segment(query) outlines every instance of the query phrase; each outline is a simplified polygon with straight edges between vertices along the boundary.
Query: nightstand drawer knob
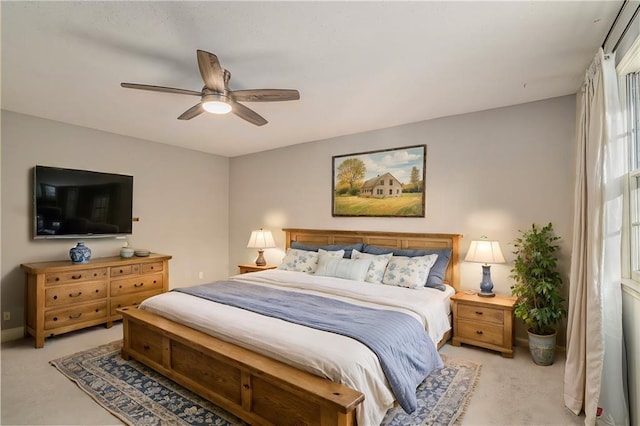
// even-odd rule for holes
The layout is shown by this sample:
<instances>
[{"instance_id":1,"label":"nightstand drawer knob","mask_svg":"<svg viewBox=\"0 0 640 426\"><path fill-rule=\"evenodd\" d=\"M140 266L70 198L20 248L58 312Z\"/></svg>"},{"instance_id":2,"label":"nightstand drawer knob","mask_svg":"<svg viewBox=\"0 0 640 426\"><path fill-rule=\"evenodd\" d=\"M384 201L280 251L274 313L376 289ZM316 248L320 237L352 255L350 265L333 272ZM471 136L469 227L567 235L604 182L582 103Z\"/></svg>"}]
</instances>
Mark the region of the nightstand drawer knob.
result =
<instances>
[{"instance_id":1,"label":"nightstand drawer knob","mask_svg":"<svg viewBox=\"0 0 640 426\"><path fill-rule=\"evenodd\" d=\"M483 315L483 312L479 311L474 312L477 314L475 315Z\"/></svg>"},{"instance_id":2,"label":"nightstand drawer knob","mask_svg":"<svg viewBox=\"0 0 640 426\"><path fill-rule=\"evenodd\" d=\"M481 335L483 334L483 331L482 330L478 330L477 329L476 334Z\"/></svg>"}]
</instances>

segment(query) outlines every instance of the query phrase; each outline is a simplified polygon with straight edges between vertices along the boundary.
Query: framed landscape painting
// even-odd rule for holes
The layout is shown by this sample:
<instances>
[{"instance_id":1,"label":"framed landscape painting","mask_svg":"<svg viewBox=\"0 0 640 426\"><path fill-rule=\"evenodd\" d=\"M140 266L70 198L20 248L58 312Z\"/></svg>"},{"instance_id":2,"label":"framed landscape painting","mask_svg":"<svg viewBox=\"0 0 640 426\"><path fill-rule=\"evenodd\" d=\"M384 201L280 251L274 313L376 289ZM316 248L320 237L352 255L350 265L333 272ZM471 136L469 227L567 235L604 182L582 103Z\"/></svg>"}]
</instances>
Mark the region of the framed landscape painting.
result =
<instances>
[{"instance_id":1,"label":"framed landscape painting","mask_svg":"<svg viewBox=\"0 0 640 426\"><path fill-rule=\"evenodd\" d=\"M332 157L332 216L407 217L425 217L426 144L405 147L335 156Z\"/></svg>"}]
</instances>

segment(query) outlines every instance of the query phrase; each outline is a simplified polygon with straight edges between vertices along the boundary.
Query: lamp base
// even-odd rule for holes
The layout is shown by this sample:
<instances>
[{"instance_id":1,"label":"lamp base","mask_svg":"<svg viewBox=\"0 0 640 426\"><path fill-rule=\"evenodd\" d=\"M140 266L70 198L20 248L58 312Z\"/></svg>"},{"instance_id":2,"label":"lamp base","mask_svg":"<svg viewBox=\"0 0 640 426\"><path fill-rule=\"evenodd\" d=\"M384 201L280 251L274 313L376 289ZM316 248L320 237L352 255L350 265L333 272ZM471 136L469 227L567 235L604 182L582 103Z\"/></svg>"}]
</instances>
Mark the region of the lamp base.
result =
<instances>
[{"instance_id":1,"label":"lamp base","mask_svg":"<svg viewBox=\"0 0 640 426\"><path fill-rule=\"evenodd\" d=\"M255 262L256 265L259 266L265 266L267 263L263 255L264 251L265 250L258 250L258 256Z\"/></svg>"},{"instance_id":2,"label":"lamp base","mask_svg":"<svg viewBox=\"0 0 640 426\"><path fill-rule=\"evenodd\" d=\"M480 285L481 290L478 294L478 296L483 297L494 297L496 293L492 292L494 287L491 278L490 269L490 265L482 265L483 272L482 281Z\"/></svg>"}]
</instances>

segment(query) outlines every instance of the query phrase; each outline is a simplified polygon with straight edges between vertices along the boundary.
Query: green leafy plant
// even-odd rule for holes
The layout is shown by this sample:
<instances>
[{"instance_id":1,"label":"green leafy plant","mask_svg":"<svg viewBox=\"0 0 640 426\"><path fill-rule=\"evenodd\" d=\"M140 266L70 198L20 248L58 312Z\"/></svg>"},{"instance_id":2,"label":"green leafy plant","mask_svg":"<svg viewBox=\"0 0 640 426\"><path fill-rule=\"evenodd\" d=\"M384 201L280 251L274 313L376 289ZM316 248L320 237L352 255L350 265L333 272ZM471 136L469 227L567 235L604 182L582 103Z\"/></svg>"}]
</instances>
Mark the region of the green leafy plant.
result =
<instances>
[{"instance_id":1,"label":"green leafy plant","mask_svg":"<svg viewBox=\"0 0 640 426\"><path fill-rule=\"evenodd\" d=\"M555 236L552 224L550 223L542 228L533 224L527 231L521 231L521 236L514 241L516 259L510 276L516 281L511 288L512 294L518 298L514 308L515 317L522 319L533 333L542 335L555 333L553 326L566 316L566 311L563 305L564 300L559 293L563 283L562 279L557 269L557 259L556 252L560 249L556 242L561 238Z\"/></svg>"}]
</instances>

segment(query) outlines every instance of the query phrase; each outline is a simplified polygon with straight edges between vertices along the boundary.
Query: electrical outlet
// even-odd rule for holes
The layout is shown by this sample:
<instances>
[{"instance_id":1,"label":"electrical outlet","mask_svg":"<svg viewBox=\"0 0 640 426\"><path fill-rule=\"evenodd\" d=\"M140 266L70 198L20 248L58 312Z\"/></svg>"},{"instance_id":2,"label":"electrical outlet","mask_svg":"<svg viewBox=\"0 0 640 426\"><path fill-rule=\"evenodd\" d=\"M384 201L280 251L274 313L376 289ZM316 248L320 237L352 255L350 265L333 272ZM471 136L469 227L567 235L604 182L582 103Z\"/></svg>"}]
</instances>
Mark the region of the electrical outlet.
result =
<instances>
[{"instance_id":1,"label":"electrical outlet","mask_svg":"<svg viewBox=\"0 0 640 426\"><path fill-rule=\"evenodd\" d=\"M11 312L7 311L3 313L3 320L6 321L10 320L10 313Z\"/></svg>"}]
</instances>

